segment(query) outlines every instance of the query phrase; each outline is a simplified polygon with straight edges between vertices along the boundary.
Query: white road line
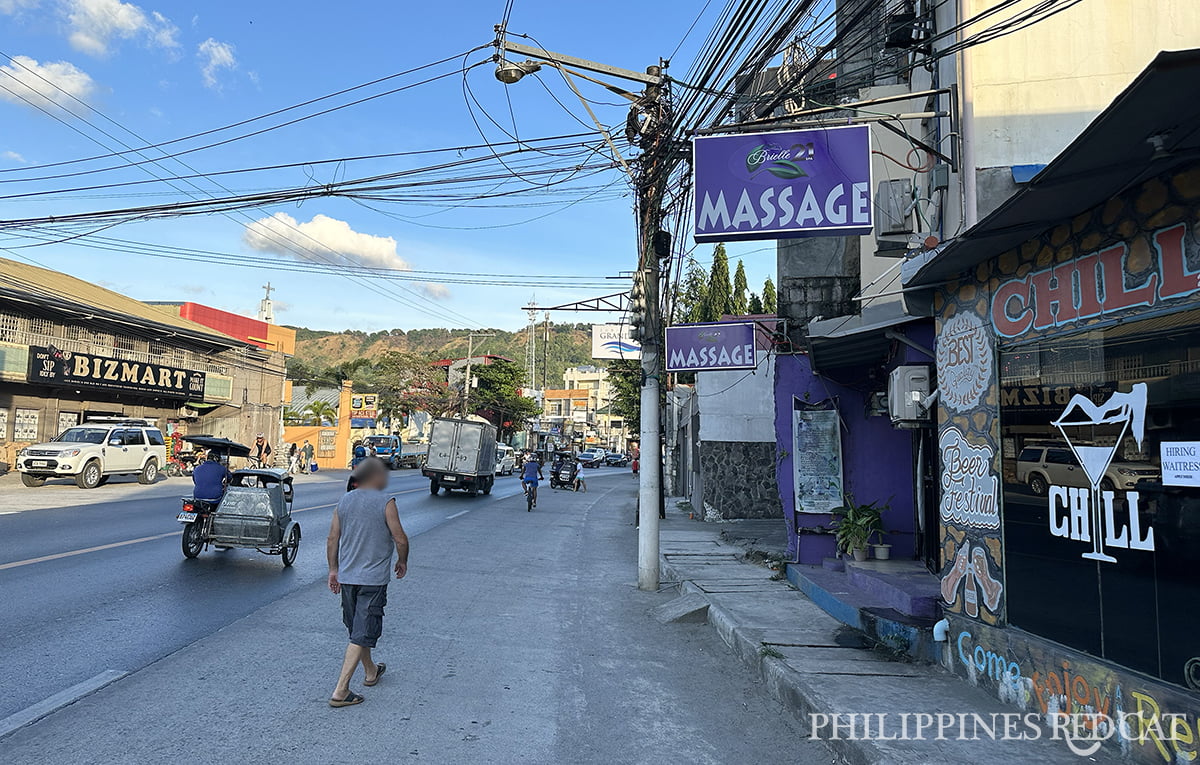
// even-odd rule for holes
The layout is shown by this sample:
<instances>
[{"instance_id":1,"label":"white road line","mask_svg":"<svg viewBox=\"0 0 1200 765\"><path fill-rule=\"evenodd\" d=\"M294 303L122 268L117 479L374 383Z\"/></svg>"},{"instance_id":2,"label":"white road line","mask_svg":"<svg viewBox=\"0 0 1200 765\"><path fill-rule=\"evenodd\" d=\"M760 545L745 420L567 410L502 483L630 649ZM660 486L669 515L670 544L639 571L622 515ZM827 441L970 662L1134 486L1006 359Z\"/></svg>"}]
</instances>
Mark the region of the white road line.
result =
<instances>
[{"instance_id":1,"label":"white road line","mask_svg":"<svg viewBox=\"0 0 1200 765\"><path fill-rule=\"evenodd\" d=\"M127 672L115 670L107 670L95 676L49 697L0 721L0 739L23 727L31 724L89 695L126 676Z\"/></svg>"},{"instance_id":2,"label":"white road line","mask_svg":"<svg viewBox=\"0 0 1200 765\"><path fill-rule=\"evenodd\" d=\"M470 510L465 510L460 512L453 515L447 517L446 520L452 520L466 514L470 512Z\"/></svg>"},{"instance_id":3,"label":"white road line","mask_svg":"<svg viewBox=\"0 0 1200 765\"><path fill-rule=\"evenodd\" d=\"M94 552L107 550L139 543L156 540L179 535L179 530L167 533L161 534L70 551L2 564L0 564L0 570L15 568L36 563L50 561Z\"/></svg>"}]
</instances>

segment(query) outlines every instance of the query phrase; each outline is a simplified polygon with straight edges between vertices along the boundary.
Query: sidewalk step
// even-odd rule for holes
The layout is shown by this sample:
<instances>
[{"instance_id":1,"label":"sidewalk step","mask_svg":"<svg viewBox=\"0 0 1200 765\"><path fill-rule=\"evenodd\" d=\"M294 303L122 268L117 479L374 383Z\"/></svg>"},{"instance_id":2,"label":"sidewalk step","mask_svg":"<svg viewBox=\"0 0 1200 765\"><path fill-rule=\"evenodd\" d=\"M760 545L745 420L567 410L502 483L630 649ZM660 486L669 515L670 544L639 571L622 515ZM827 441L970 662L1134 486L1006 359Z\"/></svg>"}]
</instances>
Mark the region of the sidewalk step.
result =
<instances>
[{"instance_id":1,"label":"sidewalk step","mask_svg":"<svg viewBox=\"0 0 1200 765\"><path fill-rule=\"evenodd\" d=\"M861 562L847 561L845 565L850 584L878 599L887 606L901 613L918 618L937 620L939 613L940 586L936 577L929 573L921 562L915 561L871 561Z\"/></svg>"}]
</instances>

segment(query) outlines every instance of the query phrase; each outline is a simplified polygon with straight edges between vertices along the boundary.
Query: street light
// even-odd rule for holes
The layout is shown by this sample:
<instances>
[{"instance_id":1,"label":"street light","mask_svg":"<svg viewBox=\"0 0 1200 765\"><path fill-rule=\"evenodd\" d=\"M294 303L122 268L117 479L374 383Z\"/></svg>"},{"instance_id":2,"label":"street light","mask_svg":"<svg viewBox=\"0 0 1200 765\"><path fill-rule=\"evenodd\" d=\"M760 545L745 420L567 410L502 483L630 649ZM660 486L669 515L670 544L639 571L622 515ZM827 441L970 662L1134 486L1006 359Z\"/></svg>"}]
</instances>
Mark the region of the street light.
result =
<instances>
[{"instance_id":1,"label":"street light","mask_svg":"<svg viewBox=\"0 0 1200 765\"><path fill-rule=\"evenodd\" d=\"M669 245L664 246L661 235L664 168L670 169L674 161L668 140L672 129L661 66L650 66L645 73L619 68L508 41L503 24L496 27L496 78L506 84L513 84L545 65L556 67L587 110L617 160L636 186L640 251L638 261L640 284L646 305L643 323L642 356L641 425L640 440L642 461L639 483L638 587L643 590L656 591L659 586L659 515L662 468L660 374L662 319L659 301L660 257L669 254ZM585 99L577 90L571 78L575 75L600 85L632 101L633 141L643 148L642 161L635 170L625 160ZM636 96L605 82L583 75L576 69L644 84L645 93ZM506 60L507 51L529 57L521 63Z\"/></svg>"}]
</instances>

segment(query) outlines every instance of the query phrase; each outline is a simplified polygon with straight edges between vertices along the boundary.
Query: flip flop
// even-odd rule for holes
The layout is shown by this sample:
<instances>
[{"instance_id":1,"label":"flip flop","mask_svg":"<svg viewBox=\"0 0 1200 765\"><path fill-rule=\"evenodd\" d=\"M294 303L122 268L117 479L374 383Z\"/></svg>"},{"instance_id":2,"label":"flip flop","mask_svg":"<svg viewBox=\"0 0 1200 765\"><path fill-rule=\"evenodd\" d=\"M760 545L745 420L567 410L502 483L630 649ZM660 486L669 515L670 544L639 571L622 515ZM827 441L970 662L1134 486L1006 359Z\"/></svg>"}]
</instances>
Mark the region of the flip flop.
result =
<instances>
[{"instance_id":1,"label":"flip flop","mask_svg":"<svg viewBox=\"0 0 1200 765\"><path fill-rule=\"evenodd\" d=\"M360 704L365 701L365 697L350 691L346 697L342 700L330 699L328 703L330 707L338 708L343 707Z\"/></svg>"},{"instance_id":2,"label":"flip flop","mask_svg":"<svg viewBox=\"0 0 1200 765\"><path fill-rule=\"evenodd\" d=\"M368 687L372 687L378 684L380 679L386 670L386 663L378 662L377 665L377 675L374 681L370 681L364 680L364 685Z\"/></svg>"}]
</instances>

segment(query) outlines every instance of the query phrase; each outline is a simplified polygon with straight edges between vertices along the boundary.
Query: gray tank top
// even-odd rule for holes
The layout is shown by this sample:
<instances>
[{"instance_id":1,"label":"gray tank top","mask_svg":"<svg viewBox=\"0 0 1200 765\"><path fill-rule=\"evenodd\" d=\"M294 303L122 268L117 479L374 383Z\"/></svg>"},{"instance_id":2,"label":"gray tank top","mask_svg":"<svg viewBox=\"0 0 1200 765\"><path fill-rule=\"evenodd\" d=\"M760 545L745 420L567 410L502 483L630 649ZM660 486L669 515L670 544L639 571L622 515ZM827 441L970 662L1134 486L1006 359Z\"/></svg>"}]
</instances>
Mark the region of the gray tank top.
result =
<instances>
[{"instance_id":1,"label":"gray tank top","mask_svg":"<svg viewBox=\"0 0 1200 765\"><path fill-rule=\"evenodd\" d=\"M371 489L357 489L344 495L339 502L336 511L340 524L340 533L338 553L339 567L339 581L344 584L368 585L372 586L385 585L389 582L392 572L392 561L395 545L385 519L385 508L391 497L383 492Z\"/></svg>"}]
</instances>

